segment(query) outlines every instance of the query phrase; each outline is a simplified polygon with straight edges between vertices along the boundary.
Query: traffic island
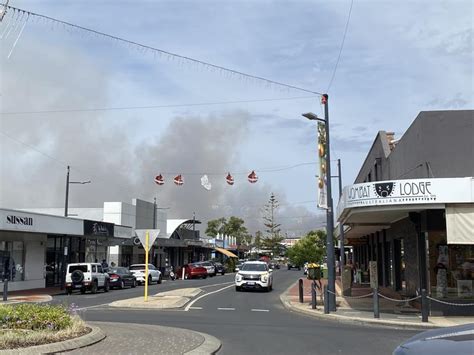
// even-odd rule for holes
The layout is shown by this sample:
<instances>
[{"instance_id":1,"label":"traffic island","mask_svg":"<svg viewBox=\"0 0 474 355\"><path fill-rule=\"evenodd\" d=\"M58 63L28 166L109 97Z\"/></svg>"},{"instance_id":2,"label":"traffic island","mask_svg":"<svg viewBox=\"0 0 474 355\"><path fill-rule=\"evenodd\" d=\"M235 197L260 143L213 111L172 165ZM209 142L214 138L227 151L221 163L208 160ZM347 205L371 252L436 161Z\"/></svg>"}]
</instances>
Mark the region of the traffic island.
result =
<instances>
[{"instance_id":1,"label":"traffic island","mask_svg":"<svg viewBox=\"0 0 474 355\"><path fill-rule=\"evenodd\" d=\"M152 309L171 309L180 308L187 304L192 299L202 292L202 290L198 288L184 288L165 292L161 292L155 295L148 297L147 301L145 301L144 297L137 297L123 300L115 301L108 305L112 307L127 308Z\"/></svg>"}]
</instances>

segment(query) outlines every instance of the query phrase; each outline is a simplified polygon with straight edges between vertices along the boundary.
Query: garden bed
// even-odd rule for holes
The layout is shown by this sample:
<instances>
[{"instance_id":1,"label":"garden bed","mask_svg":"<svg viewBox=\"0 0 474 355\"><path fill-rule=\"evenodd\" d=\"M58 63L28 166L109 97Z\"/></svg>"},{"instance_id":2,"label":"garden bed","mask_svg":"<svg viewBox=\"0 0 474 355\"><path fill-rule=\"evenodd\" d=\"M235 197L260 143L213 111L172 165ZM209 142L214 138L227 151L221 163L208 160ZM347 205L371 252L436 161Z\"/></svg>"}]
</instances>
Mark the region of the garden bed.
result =
<instances>
[{"instance_id":1,"label":"garden bed","mask_svg":"<svg viewBox=\"0 0 474 355\"><path fill-rule=\"evenodd\" d=\"M10 349L27 347L58 342L79 337L90 332L90 330L80 317L75 314L74 310L68 309L62 306L56 306L33 304L18 304L16 305L4 305L0 306L0 350Z\"/></svg>"}]
</instances>

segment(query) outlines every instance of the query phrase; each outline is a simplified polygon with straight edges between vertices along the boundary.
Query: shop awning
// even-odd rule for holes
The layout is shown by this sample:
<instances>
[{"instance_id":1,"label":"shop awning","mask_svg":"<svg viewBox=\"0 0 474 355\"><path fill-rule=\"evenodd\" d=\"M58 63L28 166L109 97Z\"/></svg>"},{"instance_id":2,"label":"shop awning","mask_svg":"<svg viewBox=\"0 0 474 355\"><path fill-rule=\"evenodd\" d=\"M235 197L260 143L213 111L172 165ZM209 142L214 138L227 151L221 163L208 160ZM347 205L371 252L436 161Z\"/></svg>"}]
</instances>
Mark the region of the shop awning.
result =
<instances>
[{"instance_id":1,"label":"shop awning","mask_svg":"<svg viewBox=\"0 0 474 355\"><path fill-rule=\"evenodd\" d=\"M215 250L229 257L239 258L238 257L238 256L231 252L225 249L216 247Z\"/></svg>"},{"instance_id":2,"label":"shop awning","mask_svg":"<svg viewBox=\"0 0 474 355\"><path fill-rule=\"evenodd\" d=\"M474 245L474 204L453 204L446 206L446 216L447 238L447 244L467 244Z\"/></svg>"}]
</instances>

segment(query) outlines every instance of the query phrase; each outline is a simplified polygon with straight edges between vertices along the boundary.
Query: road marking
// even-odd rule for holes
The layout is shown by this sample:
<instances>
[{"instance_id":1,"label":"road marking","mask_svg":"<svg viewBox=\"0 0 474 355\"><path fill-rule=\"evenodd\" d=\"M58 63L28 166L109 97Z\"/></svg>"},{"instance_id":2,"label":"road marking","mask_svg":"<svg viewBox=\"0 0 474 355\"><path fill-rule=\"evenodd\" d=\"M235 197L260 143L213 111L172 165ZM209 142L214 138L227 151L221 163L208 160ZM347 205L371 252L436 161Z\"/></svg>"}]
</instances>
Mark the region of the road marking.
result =
<instances>
[{"instance_id":1,"label":"road marking","mask_svg":"<svg viewBox=\"0 0 474 355\"><path fill-rule=\"evenodd\" d=\"M217 308L218 310L227 311L235 311L235 308Z\"/></svg>"},{"instance_id":2,"label":"road marking","mask_svg":"<svg viewBox=\"0 0 474 355\"><path fill-rule=\"evenodd\" d=\"M216 284L201 286L198 287L200 288L207 288L217 286L224 285L233 284L234 282L235 281L232 281L228 282Z\"/></svg>"},{"instance_id":3,"label":"road marking","mask_svg":"<svg viewBox=\"0 0 474 355\"><path fill-rule=\"evenodd\" d=\"M200 307L189 307L189 309L197 310L201 310L204 308Z\"/></svg>"},{"instance_id":4,"label":"road marking","mask_svg":"<svg viewBox=\"0 0 474 355\"><path fill-rule=\"evenodd\" d=\"M267 309L251 309L252 312L269 312L269 310Z\"/></svg>"},{"instance_id":5,"label":"road marking","mask_svg":"<svg viewBox=\"0 0 474 355\"><path fill-rule=\"evenodd\" d=\"M109 306L109 303L104 303L106 304L102 304L90 306L79 308L75 309L78 311L86 310L88 309L101 307L105 306Z\"/></svg>"},{"instance_id":6,"label":"road marking","mask_svg":"<svg viewBox=\"0 0 474 355\"><path fill-rule=\"evenodd\" d=\"M217 290L210 292L204 294L198 297L192 301L186 306L185 311L188 311L193 304L202 298L207 296L224 290L231 287L234 287L234 283L232 283L232 284Z\"/></svg>"}]
</instances>

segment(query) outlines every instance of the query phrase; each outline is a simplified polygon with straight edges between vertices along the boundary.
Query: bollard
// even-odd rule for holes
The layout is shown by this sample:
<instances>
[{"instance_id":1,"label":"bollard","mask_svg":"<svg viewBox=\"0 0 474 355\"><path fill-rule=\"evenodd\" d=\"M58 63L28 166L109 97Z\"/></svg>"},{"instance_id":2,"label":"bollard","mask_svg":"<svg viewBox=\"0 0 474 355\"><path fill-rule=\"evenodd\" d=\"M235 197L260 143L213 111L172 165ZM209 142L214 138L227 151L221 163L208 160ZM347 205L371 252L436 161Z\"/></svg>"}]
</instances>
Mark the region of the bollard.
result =
<instances>
[{"instance_id":1,"label":"bollard","mask_svg":"<svg viewBox=\"0 0 474 355\"><path fill-rule=\"evenodd\" d=\"M328 299L329 294L328 290L327 285L324 285L324 312L325 314L329 314L329 297Z\"/></svg>"},{"instance_id":2,"label":"bollard","mask_svg":"<svg viewBox=\"0 0 474 355\"><path fill-rule=\"evenodd\" d=\"M312 309L317 309L317 297L316 286L314 282L311 284L311 288L312 304Z\"/></svg>"},{"instance_id":3,"label":"bollard","mask_svg":"<svg viewBox=\"0 0 474 355\"><path fill-rule=\"evenodd\" d=\"M422 322L428 322L429 308L428 300L427 295L427 291L424 289L422 289L421 292L421 302L422 318Z\"/></svg>"},{"instance_id":4,"label":"bollard","mask_svg":"<svg viewBox=\"0 0 474 355\"><path fill-rule=\"evenodd\" d=\"M373 295L374 313L374 318L380 318L379 303L378 288L374 288L373 291Z\"/></svg>"},{"instance_id":5,"label":"bollard","mask_svg":"<svg viewBox=\"0 0 474 355\"><path fill-rule=\"evenodd\" d=\"M304 302L303 295L303 279L300 278L299 281L299 302L302 303Z\"/></svg>"},{"instance_id":6,"label":"bollard","mask_svg":"<svg viewBox=\"0 0 474 355\"><path fill-rule=\"evenodd\" d=\"M7 294L8 296L8 279L4 279L3 282L4 283L3 288L3 301L7 301L8 297Z\"/></svg>"}]
</instances>

